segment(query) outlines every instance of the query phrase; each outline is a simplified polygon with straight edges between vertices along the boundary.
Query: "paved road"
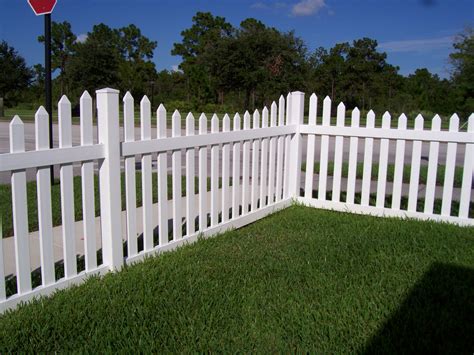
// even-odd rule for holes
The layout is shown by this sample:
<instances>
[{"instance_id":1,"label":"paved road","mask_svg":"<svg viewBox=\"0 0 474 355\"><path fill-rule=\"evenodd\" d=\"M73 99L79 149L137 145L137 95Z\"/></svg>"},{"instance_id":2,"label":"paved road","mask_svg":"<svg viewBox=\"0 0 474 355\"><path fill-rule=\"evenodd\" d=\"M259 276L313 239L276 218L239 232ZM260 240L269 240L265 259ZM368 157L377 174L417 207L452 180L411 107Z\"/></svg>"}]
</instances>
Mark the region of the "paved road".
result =
<instances>
[{"instance_id":1,"label":"paved road","mask_svg":"<svg viewBox=\"0 0 474 355\"><path fill-rule=\"evenodd\" d=\"M0 121L0 154L9 152L9 123L5 121ZM25 144L26 150L34 150L35 146L35 138L34 123L27 122L25 125ZM80 125L73 125L72 131L73 145L80 145ZM459 144L456 159L456 165L462 166L464 162L464 146ZM445 165L446 161L446 154L447 144L441 144L439 151L439 164ZM411 164L412 142L407 141L405 152L405 164ZM422 147L422 164L427 164L429 149L429 144L424 143ZM363 161L364 155L364 139L359 139L358 156L358 161ZM393 163L395 159L395 141L390 141L389 158L389 163ZM378 163L379 149L379 140L375 140L373 152L373 161ZM344 139L344 160L347 161L349 152L349 139ZM0 183L8 183L10 180L10 174L4 172L0 174ZM58 147L58 125L53 125L54 146ZM319 161L320 147L320 137L316 137L316 144L315 159ZM329 155L334 157L334 149L335 147L334 138L330 138ZM27 174L27 180L35 180L35 173L34 169L28 169ZM305 160L306 154L306 137L303 140L303 161ZM135 132L136 139L140 138L140 129L136 127ZM80 174L80 169L77 165L74 170L76 175ZM59 167L55 165L55 175L59 176ZM94 134L94 140L97 141L97 132L95 129ZM156 128L153 128L152 136L156 136ZM123 139L123 128L119 136ZM168 136L172 132L168 129ZM210 163L208 167L210 170ZM182 133L184 135L184 129Z\"/></svg>"}]
</instances>

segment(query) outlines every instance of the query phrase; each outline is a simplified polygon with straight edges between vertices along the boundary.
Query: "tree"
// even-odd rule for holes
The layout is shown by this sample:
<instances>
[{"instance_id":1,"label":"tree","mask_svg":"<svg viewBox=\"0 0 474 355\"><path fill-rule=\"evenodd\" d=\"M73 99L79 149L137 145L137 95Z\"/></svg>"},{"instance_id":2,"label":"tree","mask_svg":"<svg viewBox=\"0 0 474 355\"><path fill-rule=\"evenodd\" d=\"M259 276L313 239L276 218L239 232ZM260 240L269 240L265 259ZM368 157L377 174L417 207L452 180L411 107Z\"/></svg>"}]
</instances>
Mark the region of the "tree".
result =
<instances>
[{"instance_id":1,"label":"tree","mask_svg":"<svg viewBox=\"0 0 474 355\"><path fill-rule=\"evenodd\" d=\"M203 103L211 101L217 101L219 87L223 87L220 78L220 66L215 64L218 57L222 54L222 50L227 45L222 42L223 39L231 37L234 31L233 27L223 17L215 16L208 12L197 12L193 19L193 25L189 28L181 32L182 39L181 43L175 43L172 51L172 55L178 55L182 57L182 62L179 67L184 72L187 77L189 90L194 93L198 103Z\"/></svg>"},{"instance_id":2,"label":"tree","mask_svg":"<svg viewBox=\"0 0 474 355\"><path fill-rule=\"evenodd\" d=\"M27 88L33 77L33 73L27 66L23 57L21 57L13 47L9 46L5 40L0 43L0 97L3 97L5 101L5 105L8 107L15 105L23 90Z\"/></svg>"},{"instance_id":3,"label":"tree","mask_svg":"<svg viewBox=\"0 0 474 355\"><path fill-rule=\"evenodd\" d=\"M75 53L76 36L72 31L70 23L66 21L59 23L53 21L51 31L51 57L52 71L59 69L60 71L59 78L61 95L65 93L66 67L69 61ZM45 40L44 36L39 36L37 40L43 44Z\"/></svg>"},{"instance_id":4,"label":"tree","mask_svg":"<svg viewBox=\"0 0 474 355\"><path fill-rule=\"evenodd\" d=\"M102 23L94 26L92 32L88 33L88 36L85 42L76 44L76 51L67 66L68 74L77 91L75 94L79 95L84 89L93 92L99 87L108 86L117 87L119 83L119 69L120 53L118 49L118 42L119 38L117 32Z\"/></svg>"},{"instance_id":5,"label":"tree","mask_svg":"<svg viewBox=\"0 0 474 355\"><path fill-rule=\"evenodd\" d=\"M458 95L459 105L461 112L465 117L474 111L474 28L468 27L462 34L458 35L453 45L455 51L450 54L450 59L454 69L452 75L452 79L458 91Z\"/></svg>"}]
</instances>

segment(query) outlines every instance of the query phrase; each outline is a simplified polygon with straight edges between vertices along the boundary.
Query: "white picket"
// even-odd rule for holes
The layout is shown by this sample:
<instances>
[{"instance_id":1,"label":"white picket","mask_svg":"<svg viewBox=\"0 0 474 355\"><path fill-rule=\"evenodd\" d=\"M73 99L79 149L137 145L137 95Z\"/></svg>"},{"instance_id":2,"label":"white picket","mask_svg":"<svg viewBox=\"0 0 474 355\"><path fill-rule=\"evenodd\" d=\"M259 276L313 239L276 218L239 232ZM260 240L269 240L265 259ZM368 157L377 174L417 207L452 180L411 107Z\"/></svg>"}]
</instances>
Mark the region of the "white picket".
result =
<instances>
[{"instance_id":1,"label":"white picket","mask_svg":"<svg viewBox=\"0 0 474 355\"><path fill-rule=\"evenodd\" d=\"M199 149L199 214L199 230L203 231L208 227L207 218L207 147L202 145ZM207 117L202 113L199 119L199 134L203 135L207 134Z\"/></svg>"},{"instance_id":2,"label":"white picket","mask_svg":"<svg viewBox=\"0 0 474 355\"><path fill-rule=\"evenodd\" d=\"M429 146L428 169L426 187L425 197L424 214L431 214L433 213L435 194L437 175L438 160L440 143L436 141L432 141ZM441 118L439 115L435 115L432 121L431 131L436 132L440 131L441 127Z\"/></svg>"},{"instance_id":3,"label":"white picket","mask_svg":"<svg viewBox=\"0 0 474 355\"><path fill-rule=\"evenodd\" d=\"M285 138L284 159L283 180L283 198L285 199L290 197L289 189L290 165L291 140L291 135L286 135ZM291 123L290 117L291 111L292 102L291 97L291 93L287 93L286 104L285 125L290 125Z\"/></svg>"},{"instance_id":4,"label":"white picket","mask_svg":"<svg viewBox=\"0 0 474 355\"><path fill-rule=\"evenodd\" d=\"M386 189L387 171L388 162L389 144L389 139L380 139L379 166L377 184L376 207L380 208L384 208L385 202ZM382 129L390 129L391 125L391 117L389 112L385 112L382 117Z\"/></svg>"},{"instance_id":5,"label":"white picket","mask_svg":"<svg viewBox=\"0 0 474 355\"><path fill-rule=\"evenodd\" d=\"M66 278L70 278L77 274L77 268L75 238L74 198L73 171L73 164L64 164L60 166L61 211L62 215L62 229L64 260L64 273ZM71 104L66 96L62 96L58 104L59 138L59 148L72 147L72 132L71 109Z\"/></svg>"},{"instance_id":6,"label":"white picket","mask_svg":"<svg viewBox=\"0 0 474 355\"><path fill-rule=\"evenodd\" d=\"M396 146L395 163L393 184L392 201L392 205L391 209L398 210L400 209L401 199L401 195L403 180L404 161L405 149L405 139L398 139L396 142ZM405 131L407 127L407 118L405 114L402 114L398 120L398 124L397 129L400 131Z\"/></svg>"},{"instance_id":7,"label":"white picket","mask_svg":"<svg viewBox=\"0 0 474 355\"><path fill-rule=\"evenodd\" d=\"M222 150L222 222L226 222L229 220L230 200L230 187L229 183L230 177L230 144L224 144ZM230 132L230 117L225 113L223 120L223 132Z\"/></svg>"},{"instance_id":8,"label":"white picket","mask_svg":"<svg viewBox=\"0 0 474 355\"><path fill-rule=\"evenodd\" d=\"M373 138L365 138L364 156L363 175L362 181L361 204L363 206L368 206L370 197L371 177L372 166L373 152ZM373 129L375 125L375 114L371 109L367 116L366 125L367 129Z\"/></svg>"},{"instance_id":9,"label":"white picket","mask_svg":"<svg viewBox=\"0 0 474 355\"><path fill-rule=\"evenodd\" d=\"M272 137L270 140L269 156L268 160L269 162L268 185L268 204L274 203L275 199L275 193L276 173L275 168L276 170L276 151L277 137ZM271 106L270 119L270 127L276 127L277 123L277 106L274 101Z\"/></svg>"},{"instance_id":10,"label":"white picket","mask_svg":"<svg viewBox=\"0 0 474 355\"><path fill-rule=\"evenodd\" d=\"M125 181L126 215L127 240L128 256L130 257L136 255L138 252L137 239L137 234L136 199L136 179L135 156L125 157ZM127 92L123 98L124 110L124 142L131 142L135 141L135 133L134 100L130 92Z\"/></svg>"},{"instance_id":11,"label":"white picket","mask_svg":"<svg viewBox=\"0 0 474 355\"><path fill-rule=\"evenodd\" d=\"M275 201L277 202L281 201L282 197L282 193L284 168L284 148L285 140L284 136L279 136L277 142L277 153L276 172L275 195ZM279 99L278 116L278 126L284 126L285 101L285 100L282 94Z\"/></svg>"},{"instance_id":12,"label":"white picket","mask_svg":"<svg viewBox=\"0 0 474 355\"><path fill-rule=\"evenodd\" d=\"M335 141L335 150L334 167L333 180L332 197L332 201L340 201L341 184L342 172L343 150L344 138L341 136L336 136ZM345 120L345 105L341 102L337 108L337 116L336 127L343 127Z\"/></svg>"},{"instance_id":13,"label":"white picket","mask_svg":"<svg viewBox=\"0 0 474 355\"><path fill-rule=\"evenodd\" d=\"M195 148L191 148L186 150L186 232L187 236L191 236L195 231L195 222L196 211L194 202L195 202ZM195 126L194 117L192 113L188 113L186 120L186 136L195 136Z\"/></svg>"},{"instance_id":14,"label":"white picket","mask_svg":"<svg viewBox=\"0 0 474 355\"><path fill-rule=\"evenodd\" d=\"M307 136L307 150L306 161L305 184L305 198L312 198L313 184L314 168L315 146L315 141L316 137L313 133ZM317 96L313 93L310 98L309 105L309 114L308 125L316 125L317 109Z\"/></svg>"},{"instance_id":15,"label":"white picket","mask_svg":"<svg viewBox=\"0 0 474 355\"><path fill-rule=\"evenodd\" d=\"M408 202L408 206L407 210L412 212L416 212L417 207L418 195L419 184L420 166L422 145L422 141L414 141L412 149L412 156L410 178L409 189ZM414 130L419 131L423 130L424 120L422 116L418 115L415 119L415 123Z\"/></svg>"},{"instance_id":16,"label":"white picket","mask_svg":"<svg viewBox=\"0 0 474 355\"><path fill-rule=\"evenodd\" d=\"M358 137L350 137L349 161L348 166L347 192L346 203L354 204L355 192L356 181L357 167L358 141ZM358 128L360 124L360 112L357 107L353 109L351 116L351 127Z\"/></svg>"},{"instance_id":17,"label":"white picket","mask_svg":"<svg viewBox=\"0 0 474 355\"><path fill-rule=\"evenodd\" d=\"M81 166L81 177L82 199L84 240L85 260L85 267L86 271L91 271L97 267L96 237L95 226L95 212L94 189L94 161L84 161ZM92 98L86 90L80 98L80 118L81 140L81 146L93 146Z\"/></svg>"},{"instance_id":18,"label":"white picket","mask_svg":"<svg viewBox=\"0 0 474 355\"><path fill-rule=\"evenodd\" d=\"M153 192L152 183L152 158L151 154L142 154L141 162L142 194L143 227L143 240L144 250L149 252L153 247L153 215L152 196ZM140 103L140 117L141 139L142 141L151 140L151 103L147 96L144 96Z\"/></svg>"},{"instance_id":19,"label":"white picket","mask_svg":"<svg viewBox=\"0 0 474 355\"><path fill-rule=\"evenodd\" d=\"M210 215L211 221L211 227L218 225L219 206L218 202L219 198L218 196L219 190L219 146L214 144L211 148L211 211ZM216 114L214 114L211 119L211 133L217 134L219 131L219 120Z\"/></svg>"},{"instance_id":20,"label":"white picket","mask_svg":"<svg viewBox=\"0 0 474 355\"><path fill-rule=\"evenodd\" d=\"M240 164L240 160L241 142L235 142L233 145L232 171L232 179L233 183L232 188L232 218L234 219L239 216L239 208L241 201ZM239 131L241 128L241 120L240 116L237 112L234 116L233 125L233 131Z\"/></svg>"},{"instance_id":21,"label":"white picket","mask_svg":"<svg viewBox=\"0 0 474 355\"><path fill-rule=\"evenodd\" d=\"M26 180L26 173L24 169L17 171L13 171L11 175L12 205L15 249L15 255L17 282L17 288L19 295L31 291L30 260L28 233L28 220L27 203ZM25 151L25 145L24 124L17 115L12 120L9 127L10 131L10 153L17 153Z\"/></svg>"},{"instance_id":22,"label":"white picket","mask_svg":"<svg viewBox=\"0 0 474 355\"><path fill-rule=\"evenodd\" d=\"M263 138L261 141L260 176L260 208L261 208L267 205L268 183L268 158L269 138ZM266 106L262 111L262 128L267 128L269 123L269 112Z\"/></svg>"},{"instance_id":23,"label":"white picket","mask_svg":"<svg viewBox=\"0 0 474 355\"><path fill-rule=\"evenodd\" d=\"M250 186L250 141L246 140L243 144L243 161L242 174L243 176L242 181L242 214L247 214L249 210ZM250 130L250 115L247 110L244 115L244 130Z\"/></svg>"},{"instance_id":24,"label":"white picket","mask_svg":"<svg viewBox=\"0 0 474 355\"><path fill-rule=\"evenodd\" d=\"M328 165L329 143L329 135L322 135L321 138L320 163L319 177L318 192L318 200L326 200L327 179L328 173ZM331 99L327 96L323 102L322 125L326 127L330 126L331 104Z\"/></svg>"},{"instance_id":25,"label":"white picket","mask_svg":"<svg viewBox=\"0 0 474 355\"><path fill-rule=\"evenodd\" d=\"M252 160L251 185L252 183L251 190L251 211L255 211L258 206L258 202L259 194L258 196L259 172L259 162L260 140L255 138L252 145ZM260 114L258 110L255 110L253 114L253 129L257 129L260 128Z\"/></svg>"},{"instance_id":26,"label":"white picket","mask_svg":"<svg viewBox=\"0 0 474 355\"><path fill-rule=\"evenodd\" d=\"M177 240L182 238L182 208L181 204L182 190L182 182L181 173L182 165L181 150L176 150L172 152L172 187L173 209L173 240ZM172 137L181 137L181 116L178 110L175 110L172 116Z\"/></svg>"},{"instance_id":27,"label":"white picket","mask_svg":"<svg viewBox=\"0 0 474 355\"><path fill-rule=\"evenodd\" d=\"M461 195L459 209L459 218L469 218L469 213L470 197L472 193L472 182L474 178L474 144L466 144L465 151L465 155L463 171L463 176L461 188ZM474 114L471 114L468 120L467 132L474 133Z\"/></svg>"},{"instance_id":28,"label":"white picket","mask_svg":"<svg viewBox=\"0 0 474 355\"><path fill-rule=\"evenodd\" d=\"M49 167L42 167L37 169L36 177L37 185L38 221L40 245L41 265L42 285L49 285L55 282L55 271L54 266L53 243L52 215L51 198L51 179ZM49 115L42 105L35 114L35 132L36 150L49 150Z\"/></svg>"},{"instance_id":29,"label":"white picket","mask_svg":"<svg viewBox=\"0 0 474 355\"><path fill-rule=\"evenodd\" d=\"M167 193L168 189L167 174L167 152L158 153L157 160L158 190L158 219L159 241L159 245L163 246L168 243L169 239L168 234L168 212L167 208L168 204L168 198ZM167 134L167 113L165 108L161 103L157 110L157 138L166 138Z\"/></svg>"},{"instance_id":30,"label":"white picket","mask_svg":"<svg viewBox=\"0 0 474 355\"><path fill-rule=\"evenodd\" d=\"M5 275L4 260L4 256L3 243L4 245L3 238L3 232L2 225L0 222L0 302L4 301L6 298L6 292Z\"/></svg>"},{"instance_id":31,"label":"white picket","mask_svg":"<svg viewBox=\"0 0 474 355\"><path fill-rule=\"evenodd\" d=\"M445 173L443 188L442 202L441 213L442 216L450 216L451 210L452 197L455 169L456 159L457 143L448 143L447 146ZM449 131L452 132L459 132L459 118L457 114L455 114L450 118Z\"/></svg>"}]
</instances>

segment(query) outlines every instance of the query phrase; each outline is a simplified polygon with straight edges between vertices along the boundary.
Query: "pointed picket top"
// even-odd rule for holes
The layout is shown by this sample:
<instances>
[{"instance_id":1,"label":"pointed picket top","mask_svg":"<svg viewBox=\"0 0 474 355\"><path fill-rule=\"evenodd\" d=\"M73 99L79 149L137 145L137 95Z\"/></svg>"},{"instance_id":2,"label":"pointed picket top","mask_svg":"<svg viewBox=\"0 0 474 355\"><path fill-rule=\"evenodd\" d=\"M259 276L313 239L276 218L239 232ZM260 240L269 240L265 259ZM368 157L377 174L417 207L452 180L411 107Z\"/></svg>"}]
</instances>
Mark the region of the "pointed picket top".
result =
<instances>
[{"instance_id":1,"label":"pointed picket top","mask_svg":"<svg viewBox=\"0 0 474 355\"><path fill-rule=\"evenodd\" d=\"M71 104L68 98L64 94L60 100L58 104L58 121L59 135L59 147L68 147L72 146L72 125Z\"/></svg>"},{"instance_id":2,"label":"pointed picket top","mask_svg":"<svg viewBox=\"0 0 474 355\"><path fill-rule=\"evenodd\" d=\"M268 127L269 116L269 112L267 107L265 106L263 110L262 111L262 128L264 128Z\"/></svg>"},{"instance_id":3,"label":"pointed picket top","mask_svg":"<svg viewBox=\"0 0 474 355\"><path fill-rule=\"evenodd\" d=\"M165 106L161 103L158 108L157 111L158 116L160 114L165 114L166 116L166 110Z\"/></svg>"},{"instance_id":4,"label":"pointed picket top","mask_svg":"<svg viewBox=\"0 0 474 355\"><path fill-rule=\"evenodd\" d=\"M330 125L331 111L331 105L332 103L330 98L327 95L323 101L323 105L322 122L323 126L328 126Z\"/></svg>"},{"instance_id":5,"label":"pointed picket top","mask_svg":"<svg viewBox=\"0 0 474 355\"><path fill-rule=\"evenodd\" d=\"M314 92L310 97L309 102L309 111L308 124L311 125L316 125L317 117L317 96Z\"/></svg>"},{"instance_id":6,"label":"pointed picket top","mask_svg":"<svg viewBox=\"0 0 474 355\"><path fill-rule=\"evenodd\" d=\"M25 150L24 133L24 123L17 114L11 121L9 126L10 140L10 152L14 153L15 152L22 152Z\"/></svg>"},{"instance_id":7,"label":"pointed picket top","mask_svg":"<svg viewBox=\"0 0 474 355\"><path fill-rule=\"evenodd\" d=\"M352 110L351 117L351 126L354 127L359 127L360 123L360 111L357 106Z\"/></svg>"},{"instance_id":8,"label":"pointed picket top","mask_svg":"<svg viewBox=\"0 0 474 355\"><path fill-rule=\"evenodd\" d=\"M398 123L398 129L406 129L407 127L407 116L403 113L399 116Z\"/></svg>"},{"instance_id":9,"label":"pointed picket top","mask_svg":"<svg viewBox=\"0 0 474 355\"><path fill-rule=\"evenodd\" d=\"M253 129L261 127L260 126L260 114L258 110L256 109L253 114Z\"/></svg>"},{"instance_id":10,"label":"pointed picket top","mask_svg":"<svg viewBox=\"0 0 474 355\"><path fill-rule=\"evenodd\" d=\"M284 125L285 109L285 99L282 94L279 99L278 110L278 124L279 126L283 126Z\"/></svg>"},{"instance_id":11,"label":"pointed picket top","mask_svg":"<svg viewBox=\"0 0 474 355\"><path fill-rule=\"evenodd\" d=\"M270 121L270 125L271 127L275 127L277 124L277 105L275 101L273 101L271 106Z\"/></svg>"},{"instance_id":12,"label":"pointed picket top","mask_svg":"<svg viewBox=\"0 0 474 355\"><path fill-rule=\"evenodd\" d=\"M160 138L165 138L167 135L166 126L167 128L167 114L165 106L162 104L160 104L157 110L157 137Z\"/></svg>"},{"instance_id":13,"label":"pointed picket top","mask_svg":"<svg viewBox=\"0 0 474 355\"><path fill-rule=\"evenodd\" d=\"M341 101L337 107L337 114L336 125L340 127L344 126L345 120L345 114L346 110L345 106Z\"/></svg>"},{"instance_id":14,"label":"pointed picket top","mask_svg":"<svg viewBox=\"0 0 474 355\"><path fill-rule=\"evenodd\" d=\"M44 149L49 149L49 117L48 113L44 107L40 105L40 108L36 111L35 116L35 142L37 150Z\"/></svg>"},{"instance_id":15,"label":"pointed picket top","mask_svg":"<svg viewBox=\"0 0 474 355\"><path fill-rule=\"evenodd\" d=\"M241 129L241 118L239 113L235 113L233 121L233 130L236 131Z\"/></svg>"},{"instance_id":16,"label":"pointed picket top","mask_svg":"<svg viewBox=\"0 0 474 355\"><path fill-rule=\"evenodd\" d=\"M468 119L468 123L467 130L469 132L474 132L474 113L470 115Z\"/></svg>"},{"instance_id":17,"label":"pointed picket top","mask_svg":"<svg viewBox=\"0 0 474 355\"><path fill-rule=\"evenodd\" d=\"M287 97L286 106L285 123L287 125L291 124L290 123L291 108L292 102L291 97L291 93L288 93Z\"/></svg>"},{"instance_id":18,"label":"pointed picket top","mask_svg":"<svg viewBox=\"0 0 474 355\"><path fill-rule=\"evenodd\" d=\"M177 137L181 136L181 115L177 109L173 112L172 117L172 137Z\"/></svg>"},{"instance_id":19,"label":"pointed picket top","mask_svg":"<svg viewBox=\"0 0 474 355\"><path fill-rule=\"evenodd\" d=\"M92 98L88 91L86 89L81 96L80 99L81 102L85 100L92 100Z\"/></svg>"},{"instance_id":20,"label":"pointed picket top","mask_svg":"<svg viewBox=\"0 0 474 355\"><path fill-rule=\"evenodd\" d=\"M203 113L201 113L199 120L199 133L202 134L206 134L207 132L207 118L205 114Z\"/></svg>"},{"instance_id":21,"label":"pointed picket top","mask_svg":"<svg viewBox=\"0 0 474 355\"><path fill-rule=\"evenodd\" d=\"M189 112L186 117L186 134L187 136L194 135L195 133L195 119L192 113L190 112Z\"/></svg>"},{"instance_id":22,"label":"pointed picket top","mask_svg":"<svg viewBox=\"0 0 474 355\"><path fill-rule=\"evenodd\" d=\"M367 115L366 127L373 128L375 125L375 114L373 110L370 110Z\"/></svg>"},{"instance_id":23,"label":"pointed picket top","mask_svg":"<svg viewBox=\"0 0 474 355\"><path fill-rule=\"evenodd\" d=\"M60 105L71 105L71 103L69 99L68 99L66 95L62 95L62 96L58 103Z\"/></svg>"},{"instance_id":24,"label":"pointed picket top","mask_svg":"<svg viewBox=\"0 0 474 355\"><path fill-rule=\"evenodd\" d=\"M151 139L151 107L150 102L146 95L145 95L140 102L140 123L141 135L141 139Z\"/></svg>"},{"instance_id":25,"label":"pointed picket top","mask_svg":"<svg viewBox=\"0 0 474 355\"><path fill-rule=\"evenodd\" d=\"M431 124L431 130L434 131L440 131L441 127L441 123L442 123L441 117L437 114L433 117Z\"/></svg>"},{"instance_id":26,"label":"pointed picket top","mask_svg":"<svg viewBox=\"0 0 474 355\"><path fill-rule=\"evenodd\" d=\"M21 119L18 115L15 115L11 121L10 124L10 126L23 125L23 121Z\"/></svg>"},{"instance_id":27,"label":"pointed picket top","mask_svg":"<svg viewBox=\"0 0 474 355\"><path fill-rule=\"evenodd\" d=\"M423 130L424 124L424 119L422 115L420 114L418 114L415 119L415 123L414 128L416 130Z\"/></svg>"},{"instance_id":28,"label":"pointed picket top","mask_svg":"<svg viewBox=\"0 0 474 355\"><path fill-rule=\"evenodd\" d=\"M459 129L459 117L456 113L451 116L449 124L449 131L458 131Z\"/></svg>"},{"instance_id":29,"label":"pointed picket top","mask_svg":"<svg viewBox=\"0 0 474 355\"><path fill-rule=\"evenodd\" d=\"M225 114L223 118L223 132L229 132L230 130L230 116L229 118L228 114Z\"/></svg>"},{"instance_id":30,"label":"pointed picket top","mask_svg":"<svg viewBox=\"0 0 474 355\"><path fill-rule=\"evenodd\" d=\"M382 128L387 128L387 129L391 127L391 116L389 112L387 111L383 114L382 119Z\"/></svg>"},{"instance_id":31,"label":"pointed picket top","mask_svg":"<svg viewBox=\"0 0 474 355\"><path fill-rule=\"evenodd\" d=\"M251 119L249 111L245 111L244 116L244 130L249 129L250 129L250 121Z\"/></svg>"},{"instance_id":32,"label":"pointed picket top","mask_svg":"<svg viewBox=\"0 0 474 355\"><path fill-rule=\"evenodd\" d=\"M219 132L219 121L218 116L214 113L211 119L211 131L212 133L216 133Z\"/></svg>"},{"instance_id":33,"label":"pointed picket top","mask_svg":"<svg viewBox=\"0 0 474 355\"><path fill-rule=\"evenodd\" d=\"M148 97L146 96L148 95L144 95L140 103L142 105L151 105L151 103Z\"/></svg>"}]
</instances>

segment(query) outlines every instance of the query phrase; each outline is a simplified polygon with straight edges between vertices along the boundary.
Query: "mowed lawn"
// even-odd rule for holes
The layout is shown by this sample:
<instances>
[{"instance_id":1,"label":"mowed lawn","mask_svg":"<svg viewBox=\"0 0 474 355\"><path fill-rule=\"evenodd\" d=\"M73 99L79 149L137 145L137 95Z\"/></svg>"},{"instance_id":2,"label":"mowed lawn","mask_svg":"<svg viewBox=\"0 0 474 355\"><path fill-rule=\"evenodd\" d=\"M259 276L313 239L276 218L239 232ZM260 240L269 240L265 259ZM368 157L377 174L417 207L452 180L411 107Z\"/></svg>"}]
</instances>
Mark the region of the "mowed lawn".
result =
<instances>
[{"instance_id":1,"label":"mowed lawn","mask_svg":"<svg viewBox=\"0 0 474 355\"><path fill-rule=\"evenodd\" d=\"M92 278L82 285L58 292L54 297L37 301L0 317L0 352L138 352L241 352L388 353L472 353L474 349L474 228L463 228L447 224L362 216L293 206L246 227L178 249L101 278Z\"/></svg>"}]
</instances>

